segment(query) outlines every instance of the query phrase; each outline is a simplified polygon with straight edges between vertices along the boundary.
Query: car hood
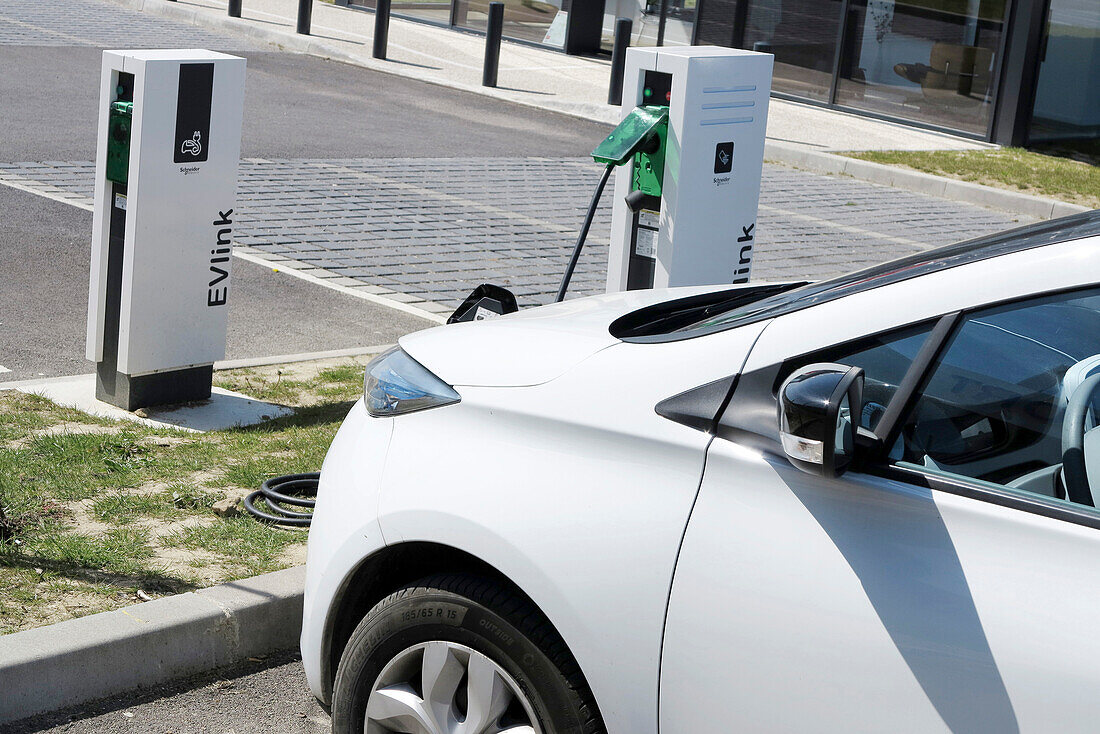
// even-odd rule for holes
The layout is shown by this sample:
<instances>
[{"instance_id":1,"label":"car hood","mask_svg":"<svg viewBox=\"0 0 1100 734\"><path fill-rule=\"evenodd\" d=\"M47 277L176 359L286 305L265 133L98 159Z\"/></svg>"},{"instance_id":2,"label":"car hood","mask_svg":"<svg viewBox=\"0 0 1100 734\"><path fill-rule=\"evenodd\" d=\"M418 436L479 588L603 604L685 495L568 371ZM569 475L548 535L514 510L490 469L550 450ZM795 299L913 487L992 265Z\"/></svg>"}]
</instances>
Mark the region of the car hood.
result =
<instances>
[{"instance_id":1,"label":"car hood","mask_svg":"<svg viewBox=\"0 0 1100 734\"><path fill-rule=\"evenodd\" d=\"M436 327L404 336L398 342L407 353L446 382L455 386L515 387L537 385L554 379L595 353L620 342L608 332L611 322L629 312L664 301L731 287L707 286L631 291L587 297L524 310L498 318Z\"/></svg>"}]
</instances>

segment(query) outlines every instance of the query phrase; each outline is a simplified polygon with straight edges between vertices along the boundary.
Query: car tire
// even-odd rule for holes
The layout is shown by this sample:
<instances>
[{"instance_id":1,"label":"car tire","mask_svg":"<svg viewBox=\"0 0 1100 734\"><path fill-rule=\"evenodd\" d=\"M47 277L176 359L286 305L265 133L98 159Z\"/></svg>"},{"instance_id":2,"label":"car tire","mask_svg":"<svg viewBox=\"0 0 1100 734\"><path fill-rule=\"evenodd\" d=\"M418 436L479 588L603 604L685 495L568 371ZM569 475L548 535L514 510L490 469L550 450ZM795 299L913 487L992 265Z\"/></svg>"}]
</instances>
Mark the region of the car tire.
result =
<instances>
[{"instance_id":1,"label":"car tire","mask_svg":"<svg viewBox=\"0 0 1100 734\"><path fill-rule=\"evenodd\" d=\"M583 675L557 631L530 601L493 580L462 574L441 574L421 579L397 590L375 605L354 630L341 656L334 685L332 712L333 734L415 730L432 731L447 729L437 722L451 715L461 721L487 708L506 726L531 726L530 731L546 734L600 734L605 729ZM493 702L475 692L474 680L492 680ZM502 715L496 713L506 699L508 708ZM370 702L372 728L366 729ZM487 687L480 683L475 689L483 694ZM440 713L446 705L454 710L450 713ZM407 705L409 711L393 711Z\"/></svg>"}]
</instances>

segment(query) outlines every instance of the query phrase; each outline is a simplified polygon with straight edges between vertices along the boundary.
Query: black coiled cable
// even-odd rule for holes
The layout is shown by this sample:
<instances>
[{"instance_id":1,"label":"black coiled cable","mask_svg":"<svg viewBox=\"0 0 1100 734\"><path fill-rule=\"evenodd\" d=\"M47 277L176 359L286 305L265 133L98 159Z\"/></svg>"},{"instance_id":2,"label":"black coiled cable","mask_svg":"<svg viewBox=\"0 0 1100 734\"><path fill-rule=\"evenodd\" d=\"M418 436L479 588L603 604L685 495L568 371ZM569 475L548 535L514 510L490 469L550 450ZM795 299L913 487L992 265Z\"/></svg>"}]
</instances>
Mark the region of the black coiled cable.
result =
<instances>
[{"instance_id":1,"label":"black coiled cable","mask_svg":"<svg viewBox=\"0 0 1100 734\"><path fill-rule=\"evenodd\" d=\"M319 471L275 477L265 480L259 489L246 496L243 502L245 509L251 514L259 519L275 524L306 527L310 525L315 501L316 494L320 475ZM288 505L310 509L310 512L299 512L287 509L282 505ZM262 502L263 510L257 507L257 501Z\"/></svg>"}]
</instances>

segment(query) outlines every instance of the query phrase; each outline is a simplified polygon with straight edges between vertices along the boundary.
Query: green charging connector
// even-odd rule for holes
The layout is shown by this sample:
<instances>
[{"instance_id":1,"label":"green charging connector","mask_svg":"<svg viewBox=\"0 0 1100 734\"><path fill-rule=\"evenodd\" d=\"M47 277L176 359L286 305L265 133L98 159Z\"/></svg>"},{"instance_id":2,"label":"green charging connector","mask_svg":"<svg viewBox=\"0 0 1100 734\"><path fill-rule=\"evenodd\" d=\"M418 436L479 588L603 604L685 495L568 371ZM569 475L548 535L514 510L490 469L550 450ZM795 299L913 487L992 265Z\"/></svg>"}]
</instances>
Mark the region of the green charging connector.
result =
<instances>
[{"instance_id":1,"label":"green charging connector","mask_svg":"<svg viewBox=\"0 0 1100 734\"><path fill-rule=\"evenodd\" d=\"M664 165L668 126L669 107L660 105L650 105L635 108L592 153L593 159L602 164L620 166L634 160L632 190L649 196L660 197L662 192Z\"/></svg>"},{"instance_id":2,"label":"green charging connector","mask_svg":"<svg viewBox=\"0 0 1100 734\"><path fill-rule=\"evenodd\" d=\"M669 109L667 106L650 105L635 108L592 152L593 160L606 165L622 166L642 149L652 146L655 137L660 139L662 148L667 129ZM662 127L666 132L662 134Z\"/></svg>"},{"instance_id":3,"label":"green charging connector","mask_svg":"<svg viewBox=\"0 0 1100 734\"><path fill-rule=\"evenodd\" d=\"M130 155L131 128L133 109L133 102L123 101L116 101L111 104L109 111L106 168L106 178L113 182L125 185L128 180L128 171Z\"/></svg>"},{"instance_id":4,"label":"green charging connector","mask_svg":"<svg viewBox=\"0 0 1100 734\"><path fill-rule=\"evenodd\" d=\"M655 127L651 134L657 140L635 153L632 186L632 191L639 191L645 194L659 198L662 194L662 190L666 143L668 126L666 117L664 121Z\"/></svg>"}]
</instances>

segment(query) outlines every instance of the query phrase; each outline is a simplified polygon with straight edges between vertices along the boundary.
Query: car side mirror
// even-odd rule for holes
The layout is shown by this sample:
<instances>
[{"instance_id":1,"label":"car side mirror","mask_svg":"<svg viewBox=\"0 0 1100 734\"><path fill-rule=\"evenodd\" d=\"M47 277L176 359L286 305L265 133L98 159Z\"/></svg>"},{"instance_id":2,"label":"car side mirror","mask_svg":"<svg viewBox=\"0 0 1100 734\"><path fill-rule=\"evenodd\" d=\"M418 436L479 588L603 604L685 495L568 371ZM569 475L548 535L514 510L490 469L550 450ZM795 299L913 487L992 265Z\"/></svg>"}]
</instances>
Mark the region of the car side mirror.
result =
<instances>
[{"instance_id":1,"label":"car side mirror","mask_svg":"<svg viewBox=\"0 0 1100 734\"><path fill-rule=\"evenodd\" d=\"M862 413L863 369L837 364L813 364L798 369L785 380L779 389L778 402L779 433L784 452L795 467L816 476L837 477L844 473L853 459L855 452L859 417Z\"/></svg>"}]
</instances>

